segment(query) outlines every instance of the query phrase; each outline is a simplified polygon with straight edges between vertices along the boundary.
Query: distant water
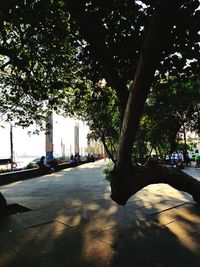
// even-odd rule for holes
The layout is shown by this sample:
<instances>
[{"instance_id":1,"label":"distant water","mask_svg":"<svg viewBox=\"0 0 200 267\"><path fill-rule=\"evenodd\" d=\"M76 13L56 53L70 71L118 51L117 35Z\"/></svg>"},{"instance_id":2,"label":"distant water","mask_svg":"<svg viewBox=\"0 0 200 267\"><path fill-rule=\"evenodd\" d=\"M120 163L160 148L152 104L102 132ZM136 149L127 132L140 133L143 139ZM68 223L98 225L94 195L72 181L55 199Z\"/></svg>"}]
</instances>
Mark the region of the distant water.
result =
<instances>
[{"instance_id":1,"label":"distant water","mask_svg":"<svg viewBox=\"0 0 200 267\"><path fill-rule=\"evenodd\" d=\"M26 167L28 163L32 162L33 160L37 158L38 157L18 157L20 158L16 158L15 161L17 165L17 168L22 168ZM6 168L11 168L11 164L7 164L9 165L0 165L0 169L3 168L3 169Z\"/></svg>"},{"instance_id":2,"label":"distant water","mask_svg":"<svg viewBox=\"0 0 200 267\"><path fill-rule=\"evenodd\" d=\"M23 168L23 167L27 166L27 164L31 162L38 157L24 157L26 158L22 157L20 158L16 158L15 161L17 163L17 167L19 168Z\"/></svg>"}]
</instances>

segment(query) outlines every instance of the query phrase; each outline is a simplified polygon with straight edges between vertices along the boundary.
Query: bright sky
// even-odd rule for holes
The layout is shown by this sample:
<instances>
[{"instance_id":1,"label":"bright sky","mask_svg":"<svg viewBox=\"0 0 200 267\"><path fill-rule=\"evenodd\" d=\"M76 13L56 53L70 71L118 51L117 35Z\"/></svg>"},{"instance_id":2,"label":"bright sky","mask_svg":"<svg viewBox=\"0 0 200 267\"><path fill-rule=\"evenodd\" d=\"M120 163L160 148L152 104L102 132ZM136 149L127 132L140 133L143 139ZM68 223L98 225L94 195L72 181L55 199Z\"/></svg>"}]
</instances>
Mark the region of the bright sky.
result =
<instances>
[{"instance_id":1,"label":"bright sky","mask_svg":"<svg viewBox=\"0 0 200 267\"><path fill-rule=\"evenodd\" d=\"M34 156L38 156L45 155L45 136L43 132L39 135L33 135L29 136L27 133L33 128L22 129L21 127L13 127L13 149L16 157L24 154ZM54 155L55 156L62 156L61 142L61 138L65 146L65 153L67 156L70 152L74 153L74 132L75 120L70 118L64 118L55 114L53 118L54 123L53 130ZM5 128L0 128L0 158L10 158L10 124L4 124ZM84 150L87 145L87 141L86 137L89 129L83 122L79 121L79 144L80 150L84 155Z\"/></svg>"}]
</instances>

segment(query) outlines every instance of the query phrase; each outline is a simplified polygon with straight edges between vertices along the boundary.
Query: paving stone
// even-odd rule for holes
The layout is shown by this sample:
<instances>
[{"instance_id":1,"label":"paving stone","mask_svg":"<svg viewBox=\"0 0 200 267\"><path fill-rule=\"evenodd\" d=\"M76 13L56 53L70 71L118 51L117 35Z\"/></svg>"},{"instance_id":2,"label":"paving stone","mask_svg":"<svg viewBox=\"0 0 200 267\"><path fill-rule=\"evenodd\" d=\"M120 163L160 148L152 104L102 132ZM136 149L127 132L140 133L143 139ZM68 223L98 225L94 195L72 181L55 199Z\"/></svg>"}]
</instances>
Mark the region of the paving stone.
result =
<instances>
[{"instance_id":1,"label":"paving stone","mask_svg":"<svg viewBox=\"0 0 200 267\"><path fill-rule=\"evenodd\" d=\"M60 262L66 262L63 255L60 259L60 253L64 255L64 251L58 246L56 245L56 241L63 233L70 228L58 222L53 222L51 223L47 223L24 229L19 232L12 235L9 241L12 246L16 252L20 255L32 266L49 266L57 266L50 264L50 260L55 263L55 261Z\"/></svg>"},{"instance_id":2,"label":"paving stone","mask_svg":"<svg viewBox=\"0 0 200 267\"><path fill-rule=\"evenodd\" d=\"M58 244L65 250L68 260L69 267L70 266L111 266L113 258L116 254L112 247L105 243L100 241L91 234L91 231L88 230L88 225L83 227L71 229L62 234L61 238L57 240Z\"/></svg>"},{"instance_id":3,"label":"paving stone","mask_svg":"<svg viewBox=\"0 0 200 267\"><path fill-rule=\"evenodd\" d=\"M0 221L0 237L1 241L4 240L9 237L12 233L24 228L25 228L25 222L24 222L18 218L17 218L14 216L8 216L4 218L1 218Z\"/></svg>"},{"instance_id":4,"label":"paving stone","mask_svg":"<svg viewBox=\"0 0 200 267\"><path fill-rule=\"evenodd\" d=\"M28 263L19 255L17 253L12 247L8 246L2 246L1 244L0 249L0 267L12 267L16 266L25 267L29 267Z\"/></svg>"}]
</instances>

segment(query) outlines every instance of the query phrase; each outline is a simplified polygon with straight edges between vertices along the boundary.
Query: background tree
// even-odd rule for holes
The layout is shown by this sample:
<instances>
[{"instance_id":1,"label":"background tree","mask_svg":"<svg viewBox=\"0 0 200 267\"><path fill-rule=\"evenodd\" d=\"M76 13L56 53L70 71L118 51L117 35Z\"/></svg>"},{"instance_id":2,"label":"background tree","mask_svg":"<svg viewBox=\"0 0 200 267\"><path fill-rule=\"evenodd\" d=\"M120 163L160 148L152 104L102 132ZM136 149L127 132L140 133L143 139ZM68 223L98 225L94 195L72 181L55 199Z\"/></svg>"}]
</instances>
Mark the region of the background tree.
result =
<instances>
[{"instance_id":1,"label":"background tree","mask_svg":"<svg viewBox=\"0 0 200 267\"><path fill-rule=\"evenodd\" d=\"M33 121L42 124L50 110L57 109L63 104L67 103L67 96L64 88L67 88L76 77L78 72L77 66L75 67L75 60L76 53L70 33L69 14L65 9L62 1L50 1L3 1L0 8L0 77L1 81L0 88L0 113L5 115L8 120L13 120L17 123L23 126L27 126L33 123Z\"/></svg>"},{"instance_id":2,"label":"background tree","mask_svg":"<svg viewBox=\"0 0 200 267\"><path fill-rule=\"evenodd\" d=\"M88 138L95 140L100 140L103 144L105 148L107 153L113 161L116 161L116 145L118 142L119 120L120 122L119 113L118 102L116 94L112 89L105 84L105 81L100 81L94 85L91 81L86 81L81 87L79 86L68 95L68 103L67 107L63 107L64 114L71 114L77 118L87 122L90 128L90 133ZM68 88L68 93L70 90Z\"/></svg>"},{"instance_id":3,"label":"background tree","mask_svg":"<svg viewBox=\"0 0 200 267\"><path fill-rule=\"evenodd\" d=\"M178 78L173 77L161 82L161 83L154 86L149 96L146 106L145 111L147 124L150 126L147 129L149 141L153 144L159 145L169 144L167 151L165 153L169 152L172 153L177 150L178 133L182 132L184 137L187 131L198 132L198 126L199 104L197 103L200 96L200 90L199 81L198 77L182 78L176 77Z\"/></svg>"}]
</instances>

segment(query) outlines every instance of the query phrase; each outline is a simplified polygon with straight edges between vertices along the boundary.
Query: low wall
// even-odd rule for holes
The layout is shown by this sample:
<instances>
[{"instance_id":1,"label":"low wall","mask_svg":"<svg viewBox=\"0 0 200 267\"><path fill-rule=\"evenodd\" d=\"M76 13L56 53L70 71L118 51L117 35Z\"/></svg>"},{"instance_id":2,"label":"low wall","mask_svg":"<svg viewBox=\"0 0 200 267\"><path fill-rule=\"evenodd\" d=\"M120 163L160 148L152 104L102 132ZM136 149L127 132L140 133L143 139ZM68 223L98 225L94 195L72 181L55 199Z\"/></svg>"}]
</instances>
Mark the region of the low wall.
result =
<instances>
[{"instance_id":1,"label":"low wall","mask_svg":"<svg viewBox=\"0 0 200 267\"><path fill-rule=\"evenodd\" d=\"M0 185L3 185L11 183L18 181L32 178L48 174L45 170L42 170L38 168L32 168L34 169L30 169L18 170L0 174ZM62 163L58 165L58 170L55 171L58 171L64 169L75 167L89 162L87 161L81 161L81 162L77 164L69 163Z\"/></svg>"}]
</instances>

